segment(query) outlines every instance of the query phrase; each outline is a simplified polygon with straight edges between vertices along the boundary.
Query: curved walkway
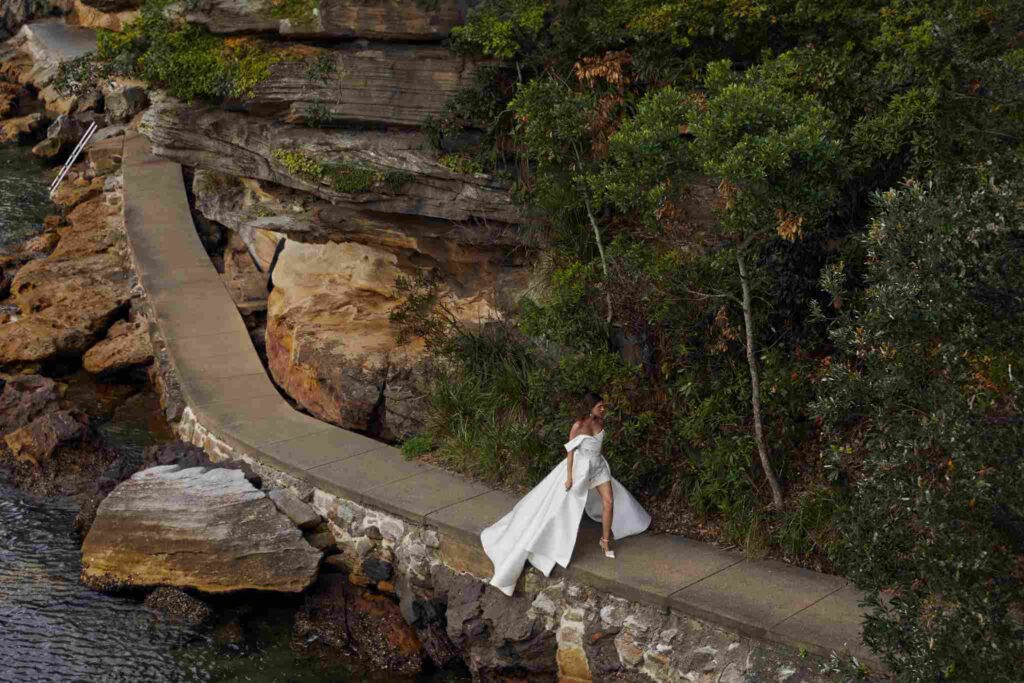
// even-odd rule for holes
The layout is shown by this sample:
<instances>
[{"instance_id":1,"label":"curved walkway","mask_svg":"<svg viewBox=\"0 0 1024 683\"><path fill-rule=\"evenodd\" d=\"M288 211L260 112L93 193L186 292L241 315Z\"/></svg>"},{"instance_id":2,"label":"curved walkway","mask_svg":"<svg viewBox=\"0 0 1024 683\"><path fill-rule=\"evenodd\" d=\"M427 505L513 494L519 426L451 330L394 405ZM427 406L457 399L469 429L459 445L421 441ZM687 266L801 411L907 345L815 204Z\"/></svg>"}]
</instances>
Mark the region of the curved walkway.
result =
<instances>
[{"instance_id":1,"label":"curved walkway","mask_svg":"<svg viewBox=\"0 0 1024 683\"><path fill-rule=\"evenodd\" d=\"M135 263L187 402L203 426L228 443L327 492L433 527L471 548L479 549L478 532L510 510L516 500L507 494L423 463L406 461L396 449L297 412L282 398L266 375L241 318L194 230L179 164L153 156L147 139L136 135L125 142L124 164L125 222ZM859 594L841 577L820 574L774 561L751 561L738 554L673 535L646 534L621 541L617 560L608 562L598 551L598 526L585 523L567 576L621 597L677 611L743 634L823 654L844 650L877 667L878 660L861 644Z\"/></svg>"}]
</instances>

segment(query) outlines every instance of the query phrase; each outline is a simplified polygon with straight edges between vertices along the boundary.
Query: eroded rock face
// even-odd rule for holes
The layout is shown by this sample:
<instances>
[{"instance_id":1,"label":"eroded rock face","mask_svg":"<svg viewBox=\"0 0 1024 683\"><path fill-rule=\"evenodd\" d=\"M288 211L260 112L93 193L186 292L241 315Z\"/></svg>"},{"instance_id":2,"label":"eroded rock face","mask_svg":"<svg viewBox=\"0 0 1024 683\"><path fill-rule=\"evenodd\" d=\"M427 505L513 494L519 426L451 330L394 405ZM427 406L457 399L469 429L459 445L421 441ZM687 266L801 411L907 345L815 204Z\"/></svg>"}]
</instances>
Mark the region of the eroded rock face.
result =
<instances>
[{"instance_id":1,"label":"eroded rock face","mask_svg":"<svg viewBox=\"0 0 1024 683\"><path fill-rule=\"evenodd\" d=\"M306 543L298 529L280 513L266 495L251 486L240 470L193 468L183 469L175 465L150 468L138 473L116 487L100 505L82 548L82 581L99 589L164 585L213 593L220 593L251 589L293 593L305 590L314 581L321 554Z\"/></svg>"},{"instance_id":2,"label":"eroded rock face","mask_svg":"<svg viewBox=\"0 0 1024 683\"><path fill-rule=\"evenodd\" d=\"M269 366L274 378L292 397L318 417L342 426L365 430L369 429L391 366L412 364L418 349L397 349L387 314L397 305L391 294L396 279L401 273L396 257L389 252L353 243L314 245L288 242L279 257L274 273L274 289L268 301L267 350Z\"/></svg>"},{"instance_id":3,"label":"eroded rock face","mask_svg":"<svg viewBox=\"0 0 1024 683\"><path fill-rule=\"evenodd\" d=\"M155 153L186 165L240 177L257 178L313 194L338 206L369 211L424 216L454 221L486 221L516 224L521 218L506 188L490 176L457 174L438 163L436 153L428 151L425 136L413 131L328 130L278 124L264 119L182 103L161 97L145 112L140 129L151 138ZM390 181L378 182L358 191L342 191L337 183L304 174L287 161L287 154L298 154L301 158L336 168L358 168L389 175Z\"/></svg>"},{"instance_id":4,"label":"eroded rock face","mask_svg":"<svg viewBox=\"0 0 1024 683\"><path fill-rule=\"evenodd\" d=\"M120 371L133 366L147 364L153 360L153 348L148 332L141 323L131 323L120 321L112 326L108 332L107 337L88 350L83 357L83 366L86 371L95 374Z\"/></svg>"},{"instance_id":5,"label":"eroded rock face","mask_svg":"<svg viewBox=\"0 0 1024 683\"><path fill-rule=\"evenodd\" d=\"M354 241L393 250L407 250L416 252L440 265L451 261L462 262L472 261L480 248L492 251L503 248L529 251L539 246L537 241L516 226L502 223L466 223L400 214L388 214L333 204L313 195L269 182L200 170L194 175L193 188L197 209L207 218L226 226L241 236L250 250L265 268L269 261L265 256L280 236L301 242Z\"/></svg>"},{"instance_id":6,"label":"eroded rock face","mask_svg":"<svg viewBox=\"0 0 1024 683\"><path fill-rule=\"evenodd\" d=\"M205 25L216 33L235 33L259 31L278 31L284 34L354 38L394 41L439 41L446 37L451 28L465 21L467 9L477 3L473 0L439 0L433 3L410 0L321 0L317 3L318 15L288 17L276 15L273 0L198 0L187 7L186 14L188 21ZM89 0L93 2L109 0Z\"/></svg>"},{"instance_id":7,"label":"eroded rock face","mask_svg":"<svg viewBox=\"0 0 1024 683\"><path fill-rule=\"evenodd\" d=\"M445 48L432 46L393 45L379 43L331 48L290 47L287 57L271 65L269 77L259 83L244 103L251 111L265 115L283 115L292 123L367 123L408 126L421 126L430 117L440 116L448 100L458 92L472 85L479 64L469 58L455 55Z\"/></svg>"},{"instance_id":8,"label":"eroded rock face","mask_svg":"<svg viewBox=\"0 0 1024 683\"><path fill-rule=\"evenodd\" d=\"M509 598L468 574L456 574L440 566L434 574L435 589L439 597L447 601L447 635L455 645L464 651L467 662L474 675L489 680L518 674L529 680L555 680L559 673L556 657L558 646L555 633L545 628L544 620L531 609L531 600L522 596Z\"/></svg>"},{"instance_id":9,"label":"eroded rock face","mask_svg":"<svg viewBox=\"0 0 1024 683\"><path fill-rule=\"evenodd\" d=\"M69 214L70 227L66 228L54 252L46 258L29 261L19 269L11 285L11 301L21 310L21 317L0 326L0 363L38 362L85 352L119 315L130 298L129 274L123 247L123 229L119 207L108 205L100 196L80 205Z\"/></svg>"},{"instance_id":10,"label":"eroded rock face","mask_svg":"<svg viewBox=\"0 0 1024 683\"><path fill-rule=\"evenodd\" d=\"M287 241L279 256L273 275L274 288L268 302L267 353L270 369L277 383L315 416L343 427L379 432L384 438L403 438L418 430L422 395L423 345L420 339L399 347L389 315L399 303L395 280L416 275L415 254L398 253L356 242L309 244ZM453 310L466 321L475 322L494 317L495 285L503 280L505 273L483 260L452 274Z\"/></svg>"}]
</instances>

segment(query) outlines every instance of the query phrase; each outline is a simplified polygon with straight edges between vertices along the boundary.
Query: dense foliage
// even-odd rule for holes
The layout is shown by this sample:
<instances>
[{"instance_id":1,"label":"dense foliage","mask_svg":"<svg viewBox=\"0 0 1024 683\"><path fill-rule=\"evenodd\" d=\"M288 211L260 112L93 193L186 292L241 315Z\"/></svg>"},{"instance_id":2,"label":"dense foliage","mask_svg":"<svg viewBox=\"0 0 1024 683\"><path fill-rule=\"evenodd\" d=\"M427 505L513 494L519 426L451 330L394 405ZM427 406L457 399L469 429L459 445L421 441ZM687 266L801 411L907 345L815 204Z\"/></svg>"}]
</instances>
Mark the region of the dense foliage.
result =
<instances>
[{"instance_id":1,"label":"dense foliage","mask_svg":"<svg viewBox=\"0 0 1024 683\"><path fill-rule=\"evenodd\" d=\"M843 567L850 577L870 589L875 612L865 627L866 642L888 655L901 680L1007 681L1019 678L1018 665L1024 658L1024 629L1019 611L1024 597L1020 560L1024 553L1024 429L1020 411L1024 390L1020 375L1024 356L1024 176L989 175L987 168L980 182L953 189L940 184L927 188L918 182L879 197L880 210L863 239L869 256L863 291L846 292L842 262L831 267L822 278L834 297L858 299L854 308L835 321L831 334L837 357L823 378L816 409L826 419L830 467L853 480L851 504L841 515Z\"/></svg>"},{"instance_id":2,"label":"dense foliage","mask_svg":"<svg viewBox=\"0 0 1024 683\"><path fill-rule=\"evenodd\" d=\"M640 495L662 525L846 573L880 599L867 629L868 639L904 680L1014 680L1021 653L1021 472L1020 353L1022 290L1019 180L1024 120L1024 4L1011 0L841 0L825 4L788 0L484 0L452 38L453 48L500 58L504 65L484 71L478 88L459 94L432 129L438 146L457 151L459 167L517 173L517 195L545 240L546 288L484 327L463 327L447 309L442 285L430 278L402 284L410 303L394 319L409 332L426 335L436 361L428 433L411 445L466 471L515 485L531 485L561 456L570 400L583 389L603 388L612 409L609 446L617 476ZM785 504L774 510L759 449L779 476ZM758 378L763 439L757 439L751 397ZM465 127L483 130L476 148L463 145Z\"/></svg>"},{"instance_id":3,"label":"dense foliage","mask_svg":"<svg viewBox=\"0 0 1024 683\"><path fill-rule=\"evenodd\" d=\"M251 95L254 87L269 76L271 64L287 59L296 59L287 48L277 49L259 40L250 38L222 38L211 33L204 27L187 23L174 14L175 5L168 0L147 0L141 5L140 16L126 24L121 32L99 30L97 36L97 51L61 65L57 78L58 88L69 94L77 94L96 87L98 80L114 74L141 79L184 100L202 98L212 100Z\"/></svg>"}]
</instances>

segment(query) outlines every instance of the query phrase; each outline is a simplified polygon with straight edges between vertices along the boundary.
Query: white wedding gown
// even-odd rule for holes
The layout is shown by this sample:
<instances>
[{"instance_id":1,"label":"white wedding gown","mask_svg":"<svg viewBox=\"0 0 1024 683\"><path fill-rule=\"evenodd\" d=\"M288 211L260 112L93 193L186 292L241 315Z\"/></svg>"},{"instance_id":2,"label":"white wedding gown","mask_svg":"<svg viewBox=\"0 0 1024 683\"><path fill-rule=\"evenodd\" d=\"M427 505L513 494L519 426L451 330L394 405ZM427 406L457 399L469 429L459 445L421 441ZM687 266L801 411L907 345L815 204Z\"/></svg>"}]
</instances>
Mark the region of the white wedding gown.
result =
<instances>
[{"instance_id":1,"label":"white wedding gown","mask_svg":"<svg viewBox=\"0 0 1024 683\"><path fill-rule=\"evenodd\" d=\"M563 460L504 517L481 533L482 546L494 566L494 575L489 583L510 597L527 560L545 575L549 575L555 564L566 567L572 555L583 511L595 521L600 522L603 509L601 497L594 487L610 480L613 491L613 509L612 536L617 539L641 533L649 527L652 518L622 485L611 476L608 463L601 452L604 431L595 436L585 435L577 436L565 445L567 453L575 450L572 488L566 492L567 458Z\"/></svg>"}]
</instances>

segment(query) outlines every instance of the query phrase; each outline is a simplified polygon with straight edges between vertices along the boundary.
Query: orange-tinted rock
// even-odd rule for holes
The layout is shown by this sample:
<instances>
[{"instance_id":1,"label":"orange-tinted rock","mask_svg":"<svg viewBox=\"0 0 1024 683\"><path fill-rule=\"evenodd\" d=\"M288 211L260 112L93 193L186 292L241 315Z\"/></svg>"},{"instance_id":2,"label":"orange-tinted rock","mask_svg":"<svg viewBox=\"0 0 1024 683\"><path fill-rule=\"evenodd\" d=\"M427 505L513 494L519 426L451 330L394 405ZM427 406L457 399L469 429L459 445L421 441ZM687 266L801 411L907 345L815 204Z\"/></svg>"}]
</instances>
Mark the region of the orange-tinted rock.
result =
<instances>
[{"instance_id":1,"label":"orange-tinted rock","mask_svg":"<svg viewBox=\"0 0 1024 683\"><path fill-rule=\"evenodd\" d=\"M18 270L11 284L11 302L19 307L21 314L17 320L0 325L0 363L45 361L60 356L81 354L94 344L121 312L130 298L129 275L123 247L122 218L119 210L97 198L76 208L69 216L71 225L63 230L60 241L52 254L46 258L29 261Z\"/></svg>"},{"instance_id":2,"label":"orange-tinted rock","mask_svg":"<svg viewBox=\"0 0 1024 683\"><path fill-rule=\"evenodd\" d=\"M36 142L44 137L49 121L42 113L37 112L28 115L7 120L0 127L0 144L28 144Z\"/></svg>"},{"instance_id":3,"label":"orange-tinted rock","mask_svg":"<svg viewBox=\"0 0 1024 683\"><path fill-rule=\"evenodd\" d=\"M50 254L60 241L60 235L55 231L47 231L25 242L22 249L26 252L33 253Z\"/></svg>"},{"instance_id":4,"label":"orange-tinted rock","mask_svg":"<svg viewBox=\"0 0 1024 683\"><path fill-rule=\"evenodd\" d=\"M417 673L422 669L424 654L423 647L414 629L403 619L398 605L388 597L363 590L353 590L346 604L350 636L361 655L369 660L378 668L408 675Z\"/></svg>"},{"instance_id":5,"label":"orange-tinted rock","mask_svg":"<svg viewBox=\"0 0 1024 683\"><path fill-rule=\"evenodd\" d=\"M53 196L54 203L69 210L103 193L104 180L101 176L88 181L83 178L65 179Z\"/></svg>"},{"instance_id":6,"label":"orange-tinted rock","mask_svg":"<svg viewBox=\"0 0 1024 683\"><path fill-rule=\"evenodd\" d=\"M421 428L423 342L417 338L402 346L396 342L397 331L388 316L402 302L396 288L397 277L414 277L419 270L409 255L355 242L310 244L288 241L280 254L272 276L274 287L268 302L266 344L269 367L278 385L315 416L343 427L365 430L376 429L386 438L404 438ZM446 264L456 271L451 277L453 290L464 294L455 297L451 307L470 324L496 316L492 303L505 273L488 260L484 251L476 264Z\"/></svg>"},{"instance_id":7,"label":"orange-tinted rock","mask_svg":"<svg viewBox=\"0 0 1024 683\"><path fill-rule=\"evenodd\" d=\"M150 363L153 359L153 348L148 332L141 323L129 323L122 321L113 325L108 332L107 337L88 350L83 357L83 366L86 371L95 374L106 372L115 372L132 366Z\"/></svg>"}]
</instances>

